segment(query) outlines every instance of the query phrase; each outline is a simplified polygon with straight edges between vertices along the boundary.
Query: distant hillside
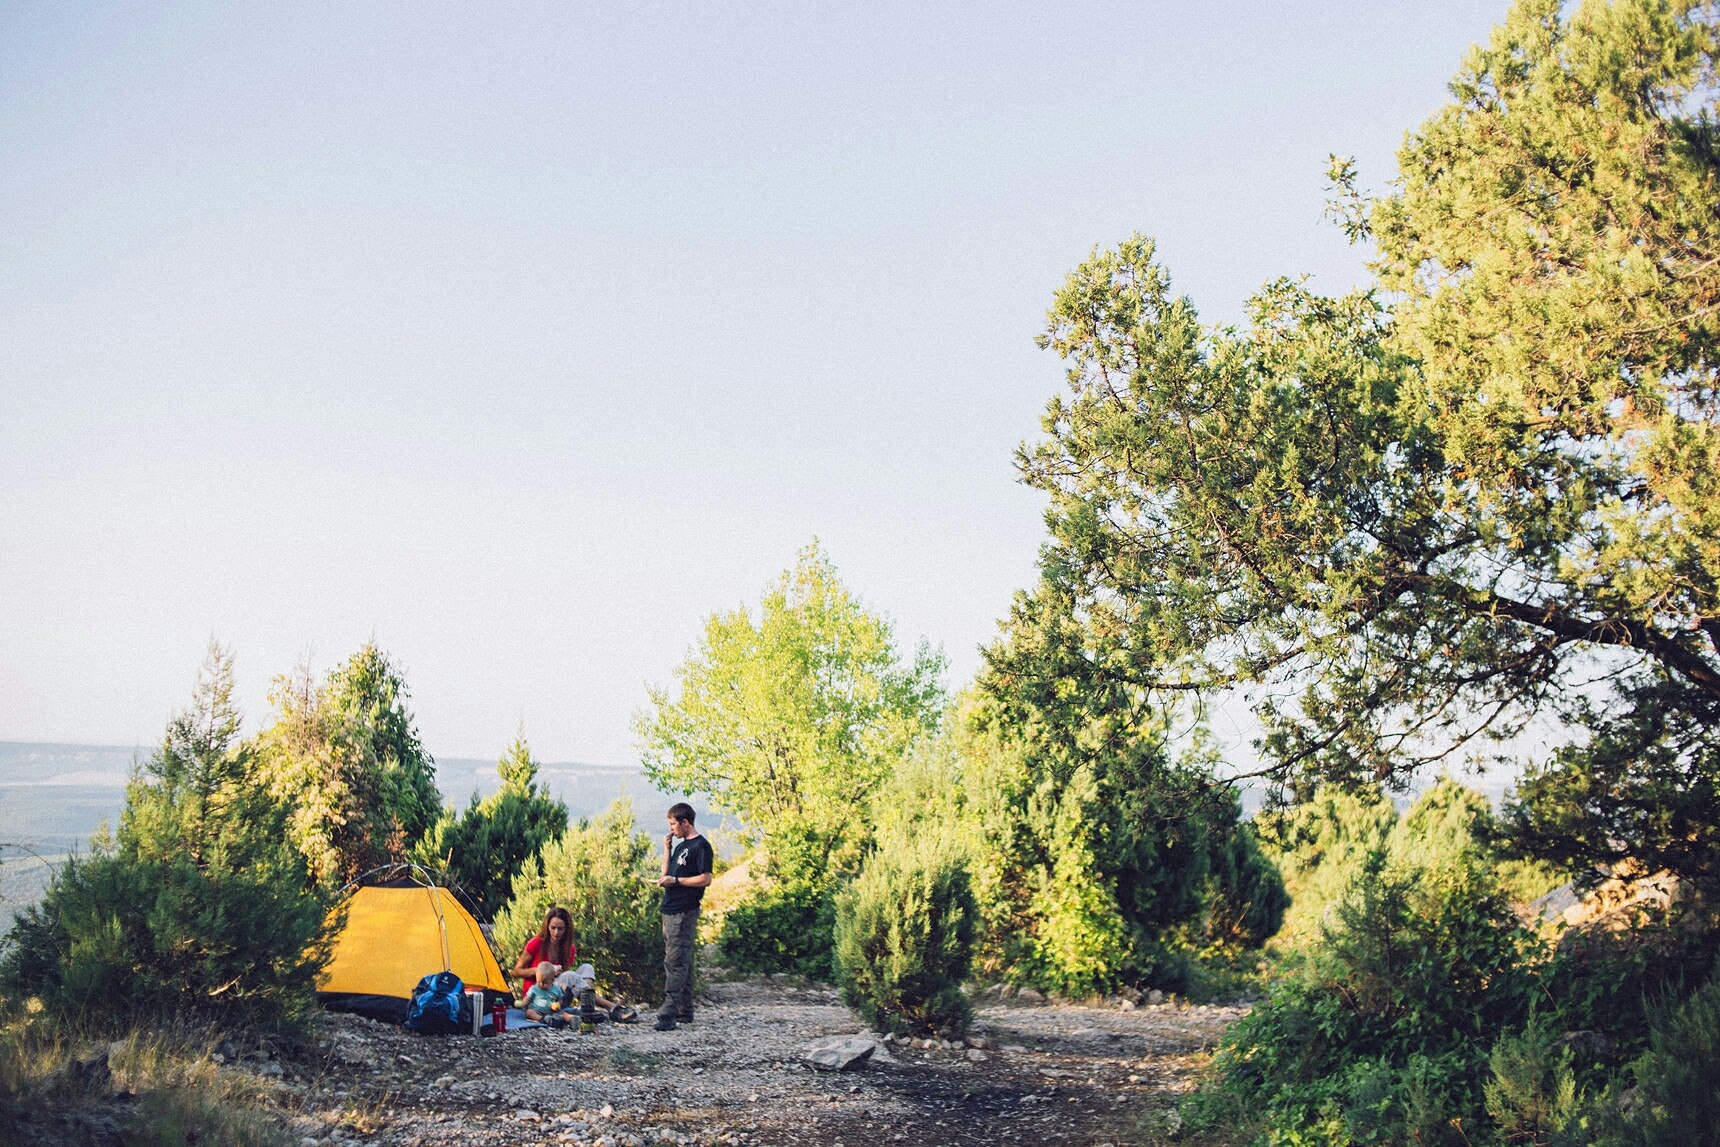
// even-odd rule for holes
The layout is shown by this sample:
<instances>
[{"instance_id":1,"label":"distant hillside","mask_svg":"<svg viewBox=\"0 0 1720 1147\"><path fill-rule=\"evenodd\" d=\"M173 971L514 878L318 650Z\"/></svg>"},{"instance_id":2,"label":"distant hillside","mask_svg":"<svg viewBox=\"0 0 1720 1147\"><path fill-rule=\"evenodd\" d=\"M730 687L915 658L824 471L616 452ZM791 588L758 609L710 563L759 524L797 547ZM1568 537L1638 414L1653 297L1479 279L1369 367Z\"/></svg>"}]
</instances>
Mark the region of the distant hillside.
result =
<instances>
[{"instance_id":1,"label":"distant hillside","mask_svg":"<svg viewBox=\"0 0 1720 1147\"><path fill-rule=\"evenodd\" d=\"M152 748L9 742L0 742L0 928L19 906L37 899L50 871L68 852L84 850L99 824L116 825L124 800L124 789L134 759L147 756ZM662 810L679 797L657 791L636 767L567 762L542 765L541 780L574 818L594 816L620 797L631 797L641 828L650 833L660 829ZM450 758L437 761L437 781L445 802L464 809L474 791L488 795L501 785L494 760ZM721 851L733 851L732 836L717 819L712 836ZM693 802L703 818L707 810L701 802Z\"/></svg>"},{"instance_id":2,"label":"distant hillside","mask_svg":"<svg viewBox=\"0 0 1720 1147\"><path fill-rule=\"evenodd\" d=\"M540 769L540 780L556 798L565 802L572 817L590 816L601 812L620 796L631 797L641 821L658 806L681 798L667 796L650 784L637 767L596 765L571 762L543 764ZM437 783L445 801L458 809L465 807L473 793L488 795L498 790L501 784L495 760L449 758L436 761ZM694 802L702 813L704 805Z\"/></svg>"}]
</instances>

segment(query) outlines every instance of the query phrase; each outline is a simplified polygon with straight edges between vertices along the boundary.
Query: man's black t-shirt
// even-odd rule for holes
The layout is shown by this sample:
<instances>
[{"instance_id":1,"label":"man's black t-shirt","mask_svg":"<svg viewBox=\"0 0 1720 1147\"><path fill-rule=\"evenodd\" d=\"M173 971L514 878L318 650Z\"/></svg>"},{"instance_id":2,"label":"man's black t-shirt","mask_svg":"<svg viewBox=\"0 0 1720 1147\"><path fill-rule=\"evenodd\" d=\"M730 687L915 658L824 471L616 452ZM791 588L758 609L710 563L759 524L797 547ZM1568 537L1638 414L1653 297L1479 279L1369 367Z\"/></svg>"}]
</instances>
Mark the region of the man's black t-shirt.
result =
<instances>
[{"instance_id":1,"label":"man's black t-shirt","mask_svg":"<svg viewBox=\"0 0 1720 1147\"><path fill-rule=\"evenodd\" d=\"M673 876L687 878L712 872L714 857L710 844L701 834L687 839L677 839L671 851L668 874ZM678 915L699 907L704 891L702 887L688 887L673 885L664 890L661 910L663 915Z\"/></svg>"}]
</instances>

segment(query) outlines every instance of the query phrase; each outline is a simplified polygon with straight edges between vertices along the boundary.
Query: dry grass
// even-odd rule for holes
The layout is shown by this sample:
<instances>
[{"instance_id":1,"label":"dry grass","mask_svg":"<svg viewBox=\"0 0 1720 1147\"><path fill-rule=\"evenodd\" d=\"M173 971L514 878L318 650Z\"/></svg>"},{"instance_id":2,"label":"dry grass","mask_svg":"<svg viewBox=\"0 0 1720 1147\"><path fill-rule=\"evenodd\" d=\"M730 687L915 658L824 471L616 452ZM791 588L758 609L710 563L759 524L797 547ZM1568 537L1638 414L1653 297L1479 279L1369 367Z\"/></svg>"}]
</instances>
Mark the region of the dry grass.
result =
<instances>
[{"instance_id":1,"label":"dry grass","mask_svg":"<svg viewBox=\"0 0 1720 1147\"><path fill-rule=\"evenodd\" d=\"M0 1026L0 1124L20 1147L38 1144L94 1145L121 1142L138 1145L232 1144L236 1147L280 1147L290 1141L270 1105L270 1087L249 1073L216 1064L209 1041L189 1034L134 1031L114 1041L49 1028L36 1017L23 1017Z\"/></svg>"}]
</instances>

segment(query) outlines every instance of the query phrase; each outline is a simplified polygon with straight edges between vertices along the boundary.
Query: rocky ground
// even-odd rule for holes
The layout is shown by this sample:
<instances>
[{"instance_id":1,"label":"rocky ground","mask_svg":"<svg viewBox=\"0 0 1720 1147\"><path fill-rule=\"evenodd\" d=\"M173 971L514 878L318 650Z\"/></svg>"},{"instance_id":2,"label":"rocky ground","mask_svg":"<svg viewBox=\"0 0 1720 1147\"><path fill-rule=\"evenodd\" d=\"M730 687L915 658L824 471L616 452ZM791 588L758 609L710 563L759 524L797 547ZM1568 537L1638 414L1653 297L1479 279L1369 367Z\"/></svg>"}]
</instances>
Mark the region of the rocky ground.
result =
<instances>
[{"instance_id":1,"label":"rocky ground","mask_svg":"<svg viewBox=\"0 0 1720 1147\"><path fill-rule=\"evenodd\" d=\"M1243 1013L1241 1008L1125 1001L1089 1008L990 994L978 1003L976 1046L879 1043L862 1068L838 1073L816 1069L805 1059L809 1045L825 1037L870 1035L829 988L780 980L758 979L712 984L699 1000L696 1024L669 1034L649 1025L601 1025L592 1035L542 1030L510 1032L494 1038L422 1037L357 1017L329 1015L310 1058L245 1064L280 1081L279 1095L302 1147L348 1144L407 1145L558 1143L634 1147L650 1144L885 1144L1131 1143L1175 1120L1172 1107L1221 1031Z\"/></svg>"}]
</instances>

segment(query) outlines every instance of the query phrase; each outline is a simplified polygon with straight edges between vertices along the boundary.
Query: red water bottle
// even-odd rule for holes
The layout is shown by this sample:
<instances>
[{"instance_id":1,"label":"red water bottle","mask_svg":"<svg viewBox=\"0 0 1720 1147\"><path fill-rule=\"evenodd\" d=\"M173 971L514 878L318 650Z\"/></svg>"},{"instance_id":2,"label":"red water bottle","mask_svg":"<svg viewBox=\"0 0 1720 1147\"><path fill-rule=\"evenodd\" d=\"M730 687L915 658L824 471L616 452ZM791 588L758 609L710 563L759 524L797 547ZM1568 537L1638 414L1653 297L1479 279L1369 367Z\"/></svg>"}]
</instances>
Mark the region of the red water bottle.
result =
<instances>
[{"instance_id":1,"label":"red water bottle","mask_svg":"<svg viewBox=\"0 0 1720 1147\"><path fill-rule=\"evenodd\" d=\"M498 1000L493 1003L491 1012L492 1018L493 1030L497 1033L505 1032L507 1023L507 1007L502 1001Z\"/></svg>"}]
</instances>

